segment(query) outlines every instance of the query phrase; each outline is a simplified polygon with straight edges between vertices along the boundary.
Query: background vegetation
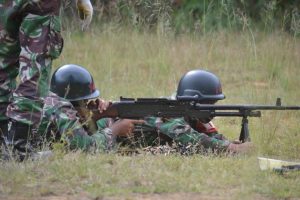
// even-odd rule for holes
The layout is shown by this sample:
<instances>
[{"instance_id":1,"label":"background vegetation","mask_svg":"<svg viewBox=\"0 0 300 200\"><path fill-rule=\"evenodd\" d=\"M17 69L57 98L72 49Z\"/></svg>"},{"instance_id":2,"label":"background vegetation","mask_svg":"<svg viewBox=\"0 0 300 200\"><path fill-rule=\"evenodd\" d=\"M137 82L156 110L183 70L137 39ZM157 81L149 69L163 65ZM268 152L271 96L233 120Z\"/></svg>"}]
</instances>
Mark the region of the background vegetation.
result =
<instances>
[{"instance_id":1,"label":"background vegetation","mask_svg":"<svg viewBox=\"0 0 300 200\"><path fill-rule=\"evenodd\" d=\"M171 29L175 34L185 33L206 34L212 31L221 30L225 29L231 31L238 31L248 29L252 29L266 31L270 32L279 29L288 32L292 35L299 36L300 32L300 0L253 0L251 1L239 0L151 0L93 0L95 11L95 18L94 22L98 24L109 23L113 23L118 27L125 24L132 28L164 32L170 32ZM65 7L64 12L68 16L75 16L76 12L69 0Z\"/></svg>"},{"instance_id":2,"label":"background vegetation","mask_svg":"<svg viewBox=\"0 0 300 200\"><path fill-rule=\"evenodd\" d=\"M62 55L54 64L54 68L67 63L75 63L87 67L92 73L103 98L117 100L121 95L127 97L153 97L168 96L175 91L180 77L189 70L200 68L214 72L220 77L226 97L220 104L275 104L276 97L281 97L284 105L299 105L300 39L296 36L299 32L284 28L280 22L277 10L271 18L273 26L266 26L262 13L267 2L275 2L275 6L285 2L292 6L295 1L255 1L259 9L256 14L249 11L243 13L247 20L239 24L237 18L231 18L233 12L218 12L214 9L225 9L228 3L240 2L247 6L246 1L200 1L184 1L178 8L166 1L152 1L151 8L143 10L150 1L117 1L118 10L109 10L108 15L97 3L95 19L89 31L84 33L78 31L79 23L64 17L64 29L65 47ZM294 172L281 175L271 172L259 170L257 156L299 161L300 143L299 124L300 112L263 111L263 118L252 118L249 125L251 138L257 149L248 155L233 156L197 155L186 157L179 155L150 155L143 153L132 156L123 156L114 154L88 155L78 152L62 153L59 149L55 149L55 156L49 160L21 163L9 162L0 164L0 199L183 199L300 199L300 172ZM216 118L214 122L222 133L232 140L238 137L240 129L240 118ZM180 15L189 6L198 6L200 10L196 16ZM156 13L158 17L147 20L152 15L146 12ZM72 8L65 11L65 16L72 14ZM291 9L296 9L299 4L295 4ZM233 7L228 10L239 10ZM298 10L294 16L300 15ZM133 23L132 19L139 19Z\"/></svg>"}]
</instances>

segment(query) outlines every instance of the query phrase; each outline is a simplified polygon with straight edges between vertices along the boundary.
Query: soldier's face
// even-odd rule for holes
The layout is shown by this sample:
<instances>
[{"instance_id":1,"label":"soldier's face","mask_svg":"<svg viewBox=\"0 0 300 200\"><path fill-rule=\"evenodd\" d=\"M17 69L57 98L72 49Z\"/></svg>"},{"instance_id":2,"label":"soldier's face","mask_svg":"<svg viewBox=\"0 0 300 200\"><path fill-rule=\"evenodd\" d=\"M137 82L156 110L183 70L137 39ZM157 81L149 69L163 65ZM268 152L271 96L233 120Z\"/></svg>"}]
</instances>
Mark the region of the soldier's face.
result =
<instances>
[{"instance_id":1,"label":"soldier's face","mask_svg":"<svg viewBox=\"0 0 300 200\"><path fill-rule=\"evenodd\" d=\"M90 116L91 115L90 111L87 107L87 100L81 100L83 101L78 101L74 107L77 111L79 116L82 121L86 121Z\"/></svg>"},{"instance_id":2,"label":"soldier's face","mask_svg":"<svg viewBox=\"0 0 300 200\"><path fill-rule=\"evenodd\" d=\"M197 102L200 104L214 104L218 101L216 100L204 100L206 101ZM212 119L213 121L213 117L209 117L209 118L202 119L198 119L196 120L203 123L207 123L211 121Z\"/></svg>"}]
</instances>

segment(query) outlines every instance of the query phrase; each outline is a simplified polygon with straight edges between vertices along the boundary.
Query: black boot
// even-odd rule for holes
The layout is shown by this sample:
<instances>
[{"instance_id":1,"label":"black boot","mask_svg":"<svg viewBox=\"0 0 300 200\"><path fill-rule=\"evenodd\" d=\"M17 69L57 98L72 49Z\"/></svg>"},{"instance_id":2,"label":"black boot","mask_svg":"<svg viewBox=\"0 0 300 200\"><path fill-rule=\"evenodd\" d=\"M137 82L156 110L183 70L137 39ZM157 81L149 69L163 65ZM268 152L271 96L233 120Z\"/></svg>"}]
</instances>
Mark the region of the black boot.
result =
<instances>
[{"instance_id":1,"label":"black boot","mask_svg":"<svg viewBox=\"0 0 300 200\"><path fill-rule=\"evenodd\" d=\"M12 120L8 131L7 137L5 137L5 141L6 147L4 147L8 150L9 154L13 156L16 160L21 161L22 161L28 157L33 150L32 145L31 147L30 140L31 140L33 135L32 133L31 126L26 124L22 123Z\"/></svg>"},{"instance_id":2,"label":"black boot","mask_svg":"<svg viewBox=\"0 0 300 200\"><path fill-rule=\"evenodd\" d=\"M0 160L3 159L5 150L4 148L5 146L4 138L7 136L8 130L8 120L2 120L4 121L0 121Z\"/></svg>"},{"instance_id":3,"label":"black boot","mask_svg":"<svg viewBox=\"0 0 300 200\"><path fill-rule=\"evenodd\" d=\"M4 137L7 136L8 130L8 120L2 120L4 121L0 121L0 139L1 145L4 141Z\"/></svg>"}]
</instances>

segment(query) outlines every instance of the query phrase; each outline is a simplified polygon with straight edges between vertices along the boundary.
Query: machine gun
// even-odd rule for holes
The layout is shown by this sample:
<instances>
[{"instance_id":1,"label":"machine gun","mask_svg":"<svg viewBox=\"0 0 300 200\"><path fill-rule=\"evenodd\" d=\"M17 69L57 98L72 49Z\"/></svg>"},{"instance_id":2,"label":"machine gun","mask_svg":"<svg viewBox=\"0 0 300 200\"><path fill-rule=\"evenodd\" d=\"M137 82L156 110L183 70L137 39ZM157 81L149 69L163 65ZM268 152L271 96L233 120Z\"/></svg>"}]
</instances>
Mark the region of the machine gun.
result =
<instances>
[{"instance_id":1,"label":"machine gun","mask_svg":"<svg viewBox=\"0 0 300 200\"><path fill-rule=\"evenodd\" d=\"M177 97L177 100L172 100L164 98L126 98L120 97L120 101L114 102L104 112L96 114L95 119L106 118L104 117L117 118L115 117L130 119L138 119L151 116L157 117L172 118L184 117L188 119L198 119L203 122L207 122L216 117L242 117L241 130L239 140L242 142L250 141L248 123L248 117L261 117L261 111L266 110L300 110L300 106L281 106L281 98L277 98L276 105L222 105L204 104L200 104L196 101L196 97ZM91 108L89 109L95 110L95 108Z\"/></svg>"}]
</instances>

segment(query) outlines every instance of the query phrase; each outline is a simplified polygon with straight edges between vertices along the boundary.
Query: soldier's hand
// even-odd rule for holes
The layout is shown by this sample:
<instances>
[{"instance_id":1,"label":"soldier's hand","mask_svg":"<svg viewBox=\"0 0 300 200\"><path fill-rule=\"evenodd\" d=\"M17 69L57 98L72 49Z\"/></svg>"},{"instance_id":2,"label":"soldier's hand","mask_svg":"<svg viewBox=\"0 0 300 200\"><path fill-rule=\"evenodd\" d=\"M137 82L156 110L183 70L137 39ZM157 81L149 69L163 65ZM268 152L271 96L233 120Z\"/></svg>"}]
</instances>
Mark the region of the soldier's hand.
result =
<instances>
[{"instance_id":1,"label":"soldier's hand","mask_svg":"<svg viewBox=\"0 0 300 200\"><path fill-rule=\"evenodd\" d=\"M101 115L105 110L106 112L107 108L113 103L110 101L106 101L102 99L99 98L95 100L90 100L87 104L87 108L91 110L92 114L91 118L95 121L99 120L101 117Z\"/></svg>"},{"instance_id":2,"label":"soldier's hand","mask_svg":"<svg viewBox=\"0 0 300 200\"><path fill-rule=\"evenodd\" d=\"M82 30L86 30L91 22L92 20L93 12L93 8L91 3L90 0L76 0L76 4L79 14L79 16L82 21Z\"/></svg>"},{"instance_id":3,"label":"soldier's hand","mask_svg":"<svg viewBox=\"0 0 300 200\"><path fill-rule=\"evenodd\" d=\"M110 101L106 101L100 98L98 98L94 100L90 100L87 104L87 107L92 110L96 110L100 113L101 113L106 110L107 110L107 109L112 102Z\"/></svg>"},{"instance_id":4,"label":"soldier's hand","mask_svg":"<svg viewBox=\"0 0 300 200\"><path fill-rule=\"evenodd\" d=\"M231 143L228 147L229 154L230 153L234 153L243 154L248 153L254 150L254 146L252 142L246 142L244 143L237 144L235 143Z\"/></svg>"},{"instance_id":5,"label":"soldier's hand","mask_svg":"<svg viewBox=\"0 0 300 200\"><path fill-rule=\"evenodd\" d=\"M134 129L135 124L142 124L146 121L142 120L137 120L125 119L121 119L117 121L110 127L111 129L113 134L117 136L131 136Z\"/></svg>"}]
</instances>

